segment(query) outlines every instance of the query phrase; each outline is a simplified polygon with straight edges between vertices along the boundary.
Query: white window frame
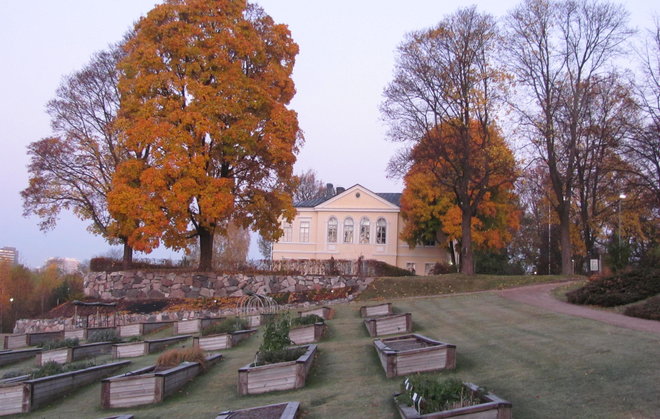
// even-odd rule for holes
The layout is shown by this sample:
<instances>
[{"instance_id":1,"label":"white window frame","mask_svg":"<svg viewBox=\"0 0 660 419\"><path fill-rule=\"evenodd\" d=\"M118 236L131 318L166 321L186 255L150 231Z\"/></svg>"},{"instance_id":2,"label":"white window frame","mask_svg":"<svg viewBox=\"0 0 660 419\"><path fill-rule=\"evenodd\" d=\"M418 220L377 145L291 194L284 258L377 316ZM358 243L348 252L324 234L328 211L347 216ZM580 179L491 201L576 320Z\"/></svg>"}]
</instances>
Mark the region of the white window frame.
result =
<instances>
[{"instance_id":1,"label":"white window frame","mask_svg":"<svg viewBox=\"0 0 660 419\"><path fill-rule=\"evenodd\" d=\"M354 222L352 218L348 217L344 219L343 228L343 240L342 242L346 244L351 244L353 243L354 235ZM347 236L347 235L350 231L350 235ZM350 222L350 224L346 223Z\"/></svg>"},{"instance_id":2,"label":"white window frame","mask_svg":"<svg viewBox=\"0 0 660 419\"><path fill-rule=\"evenodd\" d=\"M299 241L302 243L309 243L311 225L311 221L309 220L301 220L299 226Z\"/></svg>"},{"instance_id":3,"label":"white window frame","mask_svg":"<svg viewBox=\"0 0 660 419\"><path fill-rule=\"evenodd\" d=\"M381 217L376 221L376 244L387 244L387 221L385 218ZM382 231L382 242L381 239L381 229Z\"/></svg>"},{"instance_id":4,"label":"white window frame","mask_svg":"<svg viewBox=\"0 0 660 419\"><path fill-rule=\"evenodd\" d=\"M370 244L370 231L371 225L370 221L368 217L362 217L360 221L359 228L359 244Z\"/></svg>"}]
</instances>

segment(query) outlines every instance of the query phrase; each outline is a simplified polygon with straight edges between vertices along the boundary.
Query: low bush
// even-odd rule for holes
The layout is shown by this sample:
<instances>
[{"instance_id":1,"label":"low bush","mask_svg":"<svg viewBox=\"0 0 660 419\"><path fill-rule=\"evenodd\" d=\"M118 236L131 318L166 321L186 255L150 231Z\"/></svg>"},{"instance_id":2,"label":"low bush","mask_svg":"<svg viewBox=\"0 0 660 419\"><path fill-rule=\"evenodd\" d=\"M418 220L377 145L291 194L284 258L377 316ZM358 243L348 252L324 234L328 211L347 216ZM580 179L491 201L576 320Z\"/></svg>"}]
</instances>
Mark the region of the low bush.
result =
<instances>
[{"instance_id":1,"label":"low bush","mask_svg":"<svg viewBox=\"0 0 660 419\"><path fill-rule=\"evenodd\" d=\"M79 340L76 336L76 338L68 338L61 340L49 341L36 345L44 350L49 350L68 347L66 348L74 347L79 345Z\"/></svg>"},{"instance_id":2,"label":"low bush","mask_svg":"<svg viewBox=\"0 0 660 419\"><path fill-rule=\"evenodd\" d=\"M216 323L214 323L206 327L202 328L201 335L204 336L227 333L236 332L236 331L245 330L249 328L248 321L245 319L236 317L234 318L228 318Z\"/></svg>"},{"instance_id":3,"label":"low bush","mask_svg":"<svg viewBox=\"0 0 660 419\"><path fill-rule=\"evenodd\" d=\"M420 406L419 410L420 414L426 414L470 406L482 403L481 395L486 393L486 390L480 388L478 393L474 394L470 389L465 387L460 379L454 378L449 378L442 380L433 377L416 375L416 376L407 377L402 384L401 393L397 398L397 402L412 406ZM418 403L413 402L413 394L415 393L422 397L422 401Z\"/></svg>"},{"instance_id":4,"label":"low bush","mask_svg":"<svg viewBox=\"0 0 660 419\"><path fill-rule=\"evenodd\" d=\"M178 366L183 362L197 362L201 364L202 369L206 369L206 358L203 350L197 347L191 347L189 348L179 348L171 349L165 352L158 357L156 363L156 370L160 371Z\"/></svg>"},{"instance_id":5,"label":"low bush","mask_svg":"<svg viewBox=\"0 0 660 419\"><path fill-rule=\"evenodd\" d=\"M641 268L625 272L621 272L611 276L596 279L591 281L581 288L568 292L566 295L568 302L575 304L596 305L606 307L611 307L633 303L656 295L660 293L660 269Z\"/></svg>"},{"instance_id":6,"label":"low bush","mask_svg":"<svg viewBox=\"0 0 660 419\"><path fill-rule=\"evenodd\" d=\"M316 314L309 314L301 317L293 318L290 325L292 328L303 326L311 325L317 323L324 323L324 319Z\"/></svg>"},{"instance_id":7,"label":"low bush","mask_svg":"<svg viewBox=\"0 0 660 419\"><path fill-rule=\"evenodd\" d=\"M455 267L446 263L438 262L436 262L434 266L429 273L431 275L442 275L446 274L455 273L456 271Z\"/></svg>"},{"instance_id":8,"label":"low bush","mask_svg":"<svg viewBox=\"0 0 660 419\"><path fill-rule=\"evenodd\" d=\"M289 339L290 319L288 315L280 315L265 325L264 332L263 341L256 356L254 365L256 366L274 363L292 361L298 358L306 351L306 347L288 348L293 342Z\"/></svg>"},{"instance_id":9,"label":"low bush","mask_svg":"<svg viewBox=\"0 0 660 419\"><path fill-rule=\"evenodd\" d=\"M658 295L649 299L641 304L630 306L625 309L624 314L628 316L660 321L660 295Z\"/></svg>"},{"instance_id":10,"label":"low bush","mask_svg":"<svg viewBox=\"0 0 660 419\"><path fill-rule=\"evenodd\" d=\"M411 276L411 272L409 270L390 265L384 262L375 260L368 260L367 263L371 265L375 276L393 277L400 276Z\"/></svg>"},{"instance_id":11,"label":"low bush","mask_svg":"<svg viewBox=\"0 0 660 419\"><path fill-rule=\"evenodd\" d=\"M93 332L88 336L87 341L88 343L107 342L111 342L115 343L121 341L121 339L116 331L112 329L103 329L105 330L100 330Z\"/></svg>"},{"instance_id":12,"label":"low bush","mask_svg":"<svg viewBox=\"0 0 660 419\"><path fill-rule=\"evenodd\" d=\"M97 365L92 361L82 361L65 364L60 364L54 361L48 361L38 368L37 368L30 373L32 379L34 379L78 370L87 368Z\"/></svg>"}]
</instances>

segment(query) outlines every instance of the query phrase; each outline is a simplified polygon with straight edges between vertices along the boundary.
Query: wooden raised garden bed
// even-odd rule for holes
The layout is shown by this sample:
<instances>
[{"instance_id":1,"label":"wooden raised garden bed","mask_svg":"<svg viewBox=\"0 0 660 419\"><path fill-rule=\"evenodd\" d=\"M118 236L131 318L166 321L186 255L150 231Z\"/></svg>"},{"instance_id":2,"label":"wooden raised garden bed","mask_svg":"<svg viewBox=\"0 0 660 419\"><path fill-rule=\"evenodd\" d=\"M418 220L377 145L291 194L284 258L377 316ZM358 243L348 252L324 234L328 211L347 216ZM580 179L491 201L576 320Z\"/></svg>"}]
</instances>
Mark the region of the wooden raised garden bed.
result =
<instances>
[{"instance_id":1,"label":"wooden raised garden bed","mask_svg":"<svg viewBox=\"0 0 660 419\"><path fill-rule=\"evenodd\" d=\"M238 386L238 391L240 395L257 394L275 391L296 389L304 387L307 376L313 362L317 349L316 344L309 344L305 353L293 361L276 363L258 366L253 366L249 364L239 369Z\"/></svg>"},{"instance_id":2,"label":"wooden raised garden bed","mask_svg":"<svg viewBox=\"0 0 660 419\"><path fill-rule=\"evenodd\" d=\"M174 334L184 334L200 333L202 329L225 319L220 317L221 318L203 318L179 321L174 324Z\"/></svg>"},{"instance_id":3,"label":"wooden raised garden bed","mask_svg":"<svg viewBox=\"0 0 660 419\"><path fill-rule=\"evenodd\" d=\"M323 306L321 307L305 311L298 311L299 316L302 317L313 314L317 315L325 320L329 320L333 318L335 313L334 309L330 307Z\"/></svg>"},{"instance_id":4,"label":"wooden raised garden bed","mask_svg":"<svg viewBox=\"0 0 660 419\"><path fill-rule=\"evenodd\" d=\"M260 314L251 315L247 316L248 326L251 328L257 327L267 323L275 317L277 313L262 313Z\"/></svg>"},{"instance_id":5,"label":"wooden raised garden bed","mask_svg":"<svg viewBox=\"0 0 660 419\"><path fill-rule=\"evenodd\" d=\"M23 381L4 384L0 384L0 416L28 412L35 410L81 387L94 382L129 364L131 361L121 361L60 374L30 380L24 379Z\"/></svg>"},{"instance_id":6,"label":"wooden raised garden bed","mask_svg":"<svg viewBox=\"0 0 660 419\"><path fill-rule=\"evenodd\" d=\"M110 353L112 349L113 343L111 342L100 342L98 343L85 344L72 347L66 347L43 351L37 355L37 365L42 365L47 362L52 361L63 364Z\"/></svg>"},{"instance_id":7,"label":"wooden raised garden bed","mask_svg":"<svg viewBox=\"0 0 660 419\"><path fill-rule=\"evenodd\" d=\"M323 335L326 329L326 325L321 322L297 327L292 327L289 332L289 339L294 343L298 345L306 344L319 341Z\"/></svg>"},{"instance_id":8,"label":"wooden raised garden bed","mask_svg":"<svg viewBox=\"0 0 660 419\"><path fill-rule=\"evenodd\" d=\"M374 344L383 367L388 378L419 372L433 371L447 369L454 369L456 365L456 346L433 340L418 334L410 334L397 337L375 340Z\"/></svg>"},{"instance_id":9,"label":"wooden raised garden bed","mask_svg":"<svg viewBox=\"0 0 660 419\"><path fill-rule=\"evenodd\" d=\"M389 315L393 314L392 307L391 303L382 303L382 304L363 306L360 307L360 314L362 318L369 317Z\"/></svg>"},{"instance_id":10,"label":"wooden raised garden bed","mask_svg":"<svg viewBox=\"0 0 660 419\"><path fill-rule=\"evenodd\" d=\"M412 333L412 318L411 313L404 313L402 314L396 314L392 315L367 318L363 321L366 327L370 336L373 337L396 334L408 333Z\"/></svg>"},{"instance_id":11,"label":"wooden raised garden bed","mask_svg":"<svg viewBox=\"0 0 660 419\"><path fill-rule=\"evenodd\" d=\"M77 338L80 340L86 340L92 334L96 332L110 330L117 331L117 327L105 327L103 328L84 328L68 330L64 330L64 337L65 339L69 338L74 339L72 338Z\"/></svg>"},{"instance_id":12,"label":"wooden raised garden bed","mask_svg":"<svg viewBox=\"0 0 660 419\"><path fill-rule=\"evenodd\" d=\"M299 402L285 402L252 408L242 409L234 411L223 411L216 416L216 419L252 419L256 418L263 419L293 419L297 418L300 405Z\"/></svg>"},{"instance_id":13,"label":"wooden raised garden bed","mask_svg":"<svg viewBox=\"0 0 660 419\"><path fill-rule=\"evenodd\" d=\"M190 335L180 335L182 336L177 336L152 340L147 340L139 342L130 343L114 344L112 346L112 358L120 358L137 357L157 352L168 346L190 338Z\"/></svg>"},{"instance_id":14,"label":"wooden raised garden bed","mask_svg":"<svg viewBox=\"0 0 660 419\"><path fill-rule=\"evenodd\" d=\"M161 402L203 371L199 362L184 362L178 366L161 371L155 371L157 366L151 366L113 377L107 378L102 381L101 398L101 404L103 408L122 408L155 403ZM218 354L206 358L206 365L210 366L221 360L222 355Z\"/></svg>"},{"instance_id":15,"label":"wooden raised garden bed","mask_svg":"<svg viewBox=\"0 0 660 419\"><path fill-rule=\"evenodd\" d=\"M64 331L58 331L54 332L46 332L8 335L4 336L4 349L16 349L31 346L35 346L49 341L60 340L64 338Z\"/></svg>"},{"instance_id":16,"label":"wooden raised garden bed","mask_svg":"<svg viewBox=\"0 0 660 419\"><path fill-rule=\"evenodd\" d=\"M210 335L206 336L193 336L193 347L198 347L206 351L211 351L223 349L228 349L236 345L241 341L256 333L257 329L251 329L247 330L243 330L234 332Z\"/></svg>"},{"instance_id":17,"label":"wooden raised garden bed","mask_svg":"<svg viewBox=\"0 0 660 419\"><path fill-rule=\"evenodd\" d=\"M125 325L119 326L119 336L124 337L139 336L144 335L173 326L175 322L173 321L159 321L157 322L144 322Z\"/></svg>"},{"instance_id":18,"label":"wooden raised garden bed","mask_svg":"<svg viewBox=\"0 0 660 419\"><path fill-rule=\"evenodd\" d=\"M41 349L25 349L21 350L16 350L0 351L0 366L8 365L17 362L34 357L42 351Z\"/></svg>"},{"instance_id":19,"label":"wooden raised garden bed","mask_svg":"<svg viewBox=\"0 0 660 419\"><path fill-rule=\"evenodd\" d=\"M481 397L483 403L471 406L424 414L420 414L414 406L408 406L404 404L399 404L395 395L395 403L402 419L433 419L459 417L463 419L471 418L480 419L512 419L512 404L509 402L498 397L491 393L487 393ZM479 387L471 383L464 383L464 386L475 394L479 394Z\"/></svg>"}]
</instances>

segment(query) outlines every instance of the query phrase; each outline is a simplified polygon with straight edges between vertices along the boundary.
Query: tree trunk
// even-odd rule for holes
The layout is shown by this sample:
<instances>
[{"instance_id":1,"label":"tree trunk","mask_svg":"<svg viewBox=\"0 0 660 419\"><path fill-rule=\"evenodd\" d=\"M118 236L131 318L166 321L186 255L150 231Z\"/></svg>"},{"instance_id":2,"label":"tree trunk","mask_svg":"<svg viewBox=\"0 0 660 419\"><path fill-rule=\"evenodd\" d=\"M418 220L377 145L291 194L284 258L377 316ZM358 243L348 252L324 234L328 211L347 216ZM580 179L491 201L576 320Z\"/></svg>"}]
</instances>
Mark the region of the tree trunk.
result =
<instances>
[{"instance_id":1,"label":"tree trunk","mask_svg":"<svg viewBox=\"0 0 660 419\"><path fill-rule=\"evenodd\" d=\"M130 269L131 266L133 261L133 249L127 242L123 242L123 256L122 261L123 269Z\"/></svg>"},{"instance_id":2,"label":"tree trunk","mask_svg":"<svg viewBox=\"0 0 660 419\"><path fill-rule=\"evenodd\" d=\"M572 249L570 235L570 228L569 209L568 205L563 205L559 208L560 226L560 236L561 258L561 271L562 275L573 275Z\"/></svg>"},{"instance_id":3,"label":"tree trunk","mask_svg":"<svg viewBox=\"0 0 660 419\"><path fill-rule=\"evenodd\" d=\"M460 255L461 273L468 275L474 275L474 265L471 232L471 218L470 211L466 210L462 210L462 224L461 251Z\"/></svg>"},{"instance_id":4,"label":"tree trunk","mask_svg":"<svg viewBox=\"0 0 660 419\"><path fill-rule=\"evenodd\" d=\"M201 271L211 271L213 266L212 264L213 248L213 232L206 229L200 228L198 232L199 235L200 253L199 265L198 270Z\"/></svg>"}]
</instances>

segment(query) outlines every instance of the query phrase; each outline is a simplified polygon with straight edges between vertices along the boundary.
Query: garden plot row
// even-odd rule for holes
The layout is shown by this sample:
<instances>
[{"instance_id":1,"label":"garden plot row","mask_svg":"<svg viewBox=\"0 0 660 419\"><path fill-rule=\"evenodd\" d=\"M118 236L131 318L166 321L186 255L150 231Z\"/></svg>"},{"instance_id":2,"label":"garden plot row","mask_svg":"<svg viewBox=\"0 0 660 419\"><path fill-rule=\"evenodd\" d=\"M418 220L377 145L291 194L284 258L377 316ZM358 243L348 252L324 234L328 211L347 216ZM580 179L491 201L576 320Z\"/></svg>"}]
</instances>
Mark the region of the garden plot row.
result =
<instances>
[{"instance_id":1,"label":"garden plot row","mask_svg":"<svg viewBox=\"0 0 660 419\"><path fill-rule=\"evenodd\" d=\"M374 345L387 378L426 372L452 369L456 368L456 346L438 341L412 332L412 313L394 314L390 303L360 307L360 312L369 335L373 337L405 333L404 335L374 340ZM414 384L406 377L403 392L395 396L395 404L402 419L417 418L447 418L451 417L476 418L510 419L512 407L510 403L486 391L471 383L464 383L448 380L443 383L443 393L455 393L455 401L436 403L438 383L431 379L418 378Z\"/></svg>"}]
</instances>

